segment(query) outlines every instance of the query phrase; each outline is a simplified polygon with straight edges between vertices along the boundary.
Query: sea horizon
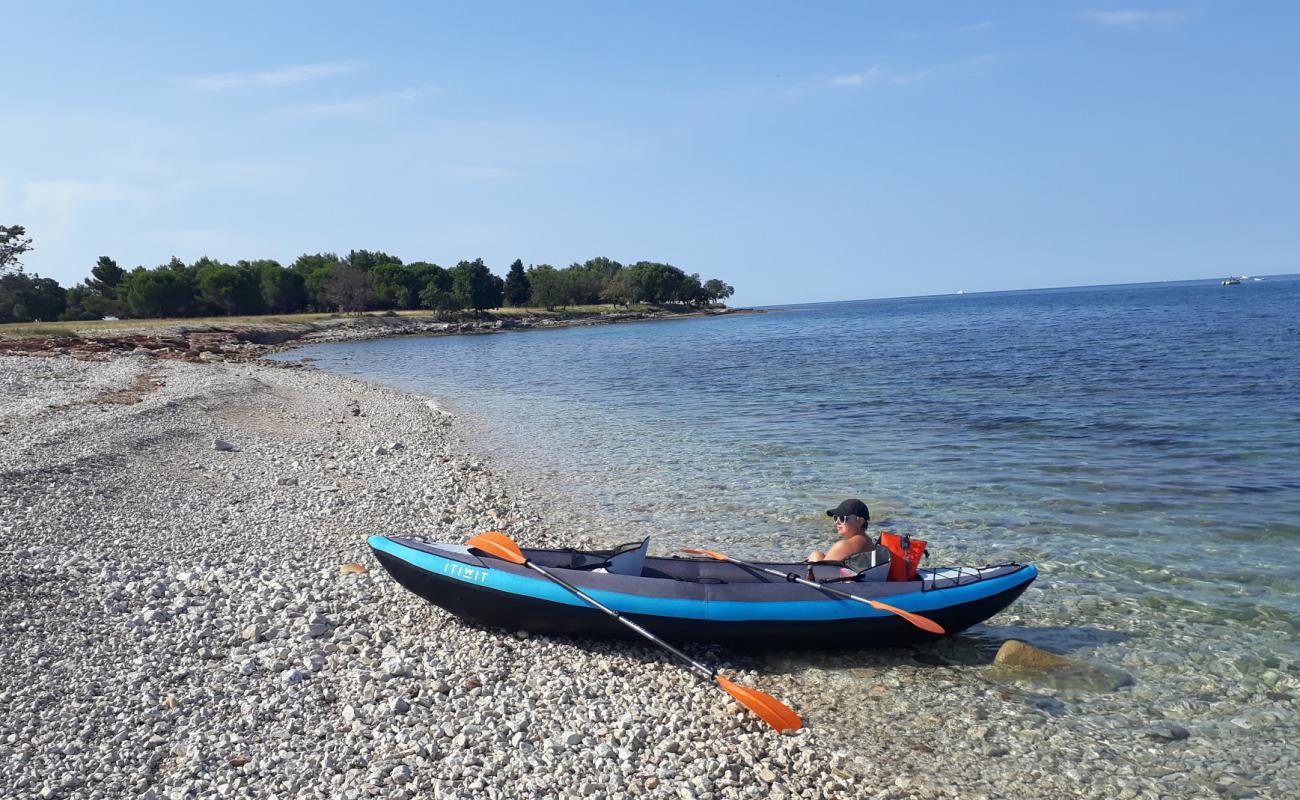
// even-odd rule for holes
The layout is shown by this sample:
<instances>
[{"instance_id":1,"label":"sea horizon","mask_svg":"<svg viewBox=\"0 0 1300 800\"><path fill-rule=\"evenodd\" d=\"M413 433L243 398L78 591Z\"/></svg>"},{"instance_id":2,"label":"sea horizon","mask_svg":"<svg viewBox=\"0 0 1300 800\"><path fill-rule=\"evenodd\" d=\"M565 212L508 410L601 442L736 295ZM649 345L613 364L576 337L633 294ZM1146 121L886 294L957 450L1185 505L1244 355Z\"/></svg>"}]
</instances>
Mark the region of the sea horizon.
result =
<instances>
[{"instance_id":1,"label":"sea horizon","mask_svg":"<svg viewBox=\"0 0 1300 800\"><path fill-rule=\"evenodd\" d=\"M828 300L755 305L743 307L758 310L763 310L844 303L867 302L881 300L903 300L937 298L951 296L969 296L1009 294L1031 292L1064 291L1080 289L1126 288L1131 287L1193 285L1209 282L1218 282L1230 277L1242 277L1235 273L1212 277L1112 283L1067 285L985 290L964 290L959 288L951 292L909 295L893 295L842 300ZM1250 279L1272 280L1300 278L1300 272L1248 275Z\"/></svg>"}]
</instances>

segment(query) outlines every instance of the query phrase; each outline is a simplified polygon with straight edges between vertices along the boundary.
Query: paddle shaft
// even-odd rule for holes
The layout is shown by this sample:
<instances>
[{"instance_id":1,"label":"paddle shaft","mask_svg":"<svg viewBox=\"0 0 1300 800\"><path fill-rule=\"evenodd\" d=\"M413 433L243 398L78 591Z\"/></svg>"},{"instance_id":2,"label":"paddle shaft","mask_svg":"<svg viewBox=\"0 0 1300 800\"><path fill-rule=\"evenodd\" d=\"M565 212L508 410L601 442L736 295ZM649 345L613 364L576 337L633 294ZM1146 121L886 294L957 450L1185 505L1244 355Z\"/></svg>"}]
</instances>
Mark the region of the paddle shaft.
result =
<instances>
[{"instance_id":1,"label":"paddle shaft","mask_svg":"<svg viewBox=\"0 0 1300 800\"><path fill-rule=\"evenodd\" d=\"M834 596L859 602L874 607L873 601L840 590L834 589L819 583L801 578L795 574L761 566L727 556L726 559L740 566L761 571L776 576L785 578L790 581L814 588Z\"/></svg>"},{"instance_id":2,"label":"paddle shaft","mask_svg":"<svg viewBox=\"0 0 1300 800\"><path fill-rule=\"evenodd\" d=\"M715 671L692 659L679 649L664 641L636 623L604 605L565 580L528 560L524 560L524 565L540 573L554 582L562 586L585 601L666 650L708 679L715 680L717 676Z\"/></svg>"}]
</instances>

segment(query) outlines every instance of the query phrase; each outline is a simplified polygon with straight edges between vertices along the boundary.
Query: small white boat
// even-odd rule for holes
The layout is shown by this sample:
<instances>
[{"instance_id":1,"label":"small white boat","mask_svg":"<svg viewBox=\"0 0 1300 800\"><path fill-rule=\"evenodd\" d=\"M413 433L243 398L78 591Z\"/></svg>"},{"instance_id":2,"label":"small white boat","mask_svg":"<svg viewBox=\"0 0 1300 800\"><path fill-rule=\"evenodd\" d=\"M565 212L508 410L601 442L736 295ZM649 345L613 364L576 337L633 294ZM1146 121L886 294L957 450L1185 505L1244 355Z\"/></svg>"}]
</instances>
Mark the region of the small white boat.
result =
<instances>
[{"instance_id":1,"label":"small white boat","mask_svg":"<svg viewBox=\"0 0 1300 800\"><path fill-rule=\"evenodd\" d=\"M1239 285L1241 282L1241 280L1235 277L1229 277L1221 280L1221 285L1224 286Z\"/></svg>"}]
</instances>

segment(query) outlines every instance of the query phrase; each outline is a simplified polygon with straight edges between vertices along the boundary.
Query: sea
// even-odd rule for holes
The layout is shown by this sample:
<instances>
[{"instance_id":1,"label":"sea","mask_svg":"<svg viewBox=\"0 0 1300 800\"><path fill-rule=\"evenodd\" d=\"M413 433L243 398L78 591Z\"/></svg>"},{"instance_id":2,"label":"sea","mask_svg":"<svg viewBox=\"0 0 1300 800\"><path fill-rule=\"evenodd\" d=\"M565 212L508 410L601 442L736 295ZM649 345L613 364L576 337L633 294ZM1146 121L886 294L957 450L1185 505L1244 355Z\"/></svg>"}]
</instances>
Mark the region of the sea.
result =
<instances>
[{"instance_id":1,"label":"sea","mask_svg":"<svg viewBox=\"0 0 1300 800\"><path fill-rule=\"evenodd\" d=\"M1267 704L1268 693L1300 674L1300 275L1221 285L1219 279L790 305L725 316L463 336L388 339L307 347L283 356L429 396L464 419L477 445L516 476L609 521L609 544L648 536L659 553L689 546L723 549L739 557L799 559L836 538L826 511L846 497L860 497L871 509L870 531L891 530L929 541L928 566L1016 561L1037 563L1041 578L1010 611L1017 637L1126 670L1149 701L1254 686L1241 708ZM969 635L1005 638L997 617Z\"/></svg>"}]
</instances>

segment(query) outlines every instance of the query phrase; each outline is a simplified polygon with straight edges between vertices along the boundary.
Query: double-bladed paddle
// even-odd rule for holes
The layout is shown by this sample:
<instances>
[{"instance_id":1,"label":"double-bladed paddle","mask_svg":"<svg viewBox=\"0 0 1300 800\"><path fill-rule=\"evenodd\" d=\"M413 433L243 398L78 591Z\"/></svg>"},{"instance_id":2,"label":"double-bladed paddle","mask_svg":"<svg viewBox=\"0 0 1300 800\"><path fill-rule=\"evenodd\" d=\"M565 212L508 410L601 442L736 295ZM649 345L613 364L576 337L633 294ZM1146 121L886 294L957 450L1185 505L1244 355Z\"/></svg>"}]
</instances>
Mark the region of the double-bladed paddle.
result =
<instances>
[{"instance_id":1,"label":"double-bladed paddle","mask_svg":"<svg viewBox=\"0 0 1300 800\"><path fill-rule=\"evenodd\" d=\"M874 608L895 614L927 632L938 634L945 634L944 628L932 620L920 615L877 601L861 597L801 578L793 573L788 573L743 561L712 551L701 549L685 548L682 552L698 555L704 555L717 560L730 562L746 568L757 570L817 589L837 597L856 601L867 604Z\"/></svg>"},{"instance_id":2,"label":"double-bladed paddle","mask_svg":"<svg viewBox=\"0 0 1300 800\"><path fill-rule=\"evenodd\" d=\"M765 693L739 685L693 659L631 620L602 604L568 582L527 559L517 544L500 532L491 531L469 538L467 545L501 559L528 567L567 589L575 595L669 652L703 676L712 681L777 731L796 730L802 727L802 720L796 713L778 700Z\"/></svg>"}]
</instances>

